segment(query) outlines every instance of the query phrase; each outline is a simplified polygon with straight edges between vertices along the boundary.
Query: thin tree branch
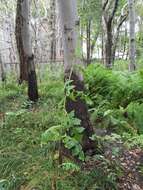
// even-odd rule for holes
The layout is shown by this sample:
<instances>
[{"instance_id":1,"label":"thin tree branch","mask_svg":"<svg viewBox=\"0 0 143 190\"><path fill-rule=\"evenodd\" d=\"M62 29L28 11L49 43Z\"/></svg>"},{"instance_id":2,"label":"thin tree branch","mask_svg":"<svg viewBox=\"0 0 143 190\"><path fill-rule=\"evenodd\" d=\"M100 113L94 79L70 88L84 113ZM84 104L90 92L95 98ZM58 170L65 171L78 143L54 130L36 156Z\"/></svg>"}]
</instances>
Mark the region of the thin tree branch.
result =
<instances>
[{"instance_id":1,"label":"thin tree branch","mask_svg":"<svg viewBox=\"0 0 143 190\"><path fill-rule=\"evenodd\" d=\"M119 0L115 0L115 2L111 16L109 18L108 23L111 23L114 17L118 7Z\"/></svg>"}]
</instances>

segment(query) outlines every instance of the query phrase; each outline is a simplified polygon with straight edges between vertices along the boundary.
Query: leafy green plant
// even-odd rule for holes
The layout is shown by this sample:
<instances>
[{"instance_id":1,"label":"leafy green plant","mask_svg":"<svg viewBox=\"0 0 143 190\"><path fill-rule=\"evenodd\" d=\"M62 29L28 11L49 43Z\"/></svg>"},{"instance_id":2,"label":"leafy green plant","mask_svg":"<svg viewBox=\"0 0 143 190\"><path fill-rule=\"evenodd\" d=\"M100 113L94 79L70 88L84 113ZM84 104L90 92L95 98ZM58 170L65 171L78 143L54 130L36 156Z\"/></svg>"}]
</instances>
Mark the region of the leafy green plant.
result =
<instances>
[{"instance_id":1,"label":"leafy green plant","mask_svg":"<svg viewBox=\"0 0 143 190\"><path fill-rule=\"evenodd\" d=\"M124 143L127 147L131 149L134 148L143 148L143 135L134 135L134 136L127 133L123 133L122 136L122 140L123 138Z\"/></svg>"},{"instance_id":2,"label":"leafy green plant","mask_svg":"<svg viewBox=\"0 0 143 190\"><path fill-rule=\"evenodd\" d=\"M61 165L60 166L63 170L72 172L76 172L80 171L80 167L77 165L73 163L69 162L65 163L64 163Z\"/></svg>"},{"instance_id":3,"label":"leafy green plant","mask_svg":"<svg viewBox=\"0 0 143 190\"><path fill-rule=\"evenodd\" d=\"M142 109L143 95L142 91L143 87L143 76L142 71L136 72L131 74L127 72L110 71L99 65L94 64L93 66L92 64L84 71L85 80L87 88L86 94L92 102L89 106L90 106L91 117L93 124L100 128L109 128L113 132L121 133L124 132L136 133L137 131L142 133ZM133 103L136 106L132 106ZM135 109L132 112L131 109Z\"/></svg>"},{"instance_id":4,"label":"leafy green plant","mask_svg":"<svg viewBox=\"0 0 143 190\"><path fill-rule=\"evenodd\" d=\"M126 110L128 115L128 119L130 123L131 122L134 126L135 127L136 127L139 133L143 133L143 104L141 104L137 102L131 102L128 106Z\"/></svg>"},{"instance_id":5,"label":"leafy green plant","mask_svg":"<svg viewBox=\"0 0 143 190\"><path fill-rule=\"evenodd\" d=\"M81 127L80 126L80 120L74 117L74 112L72 112L70 113L65 115L64 118L61 118L61 121L60 125L54 126L51 127L42 134L42 144L46 144L50 142L55 142L53 143L59 142L61 141L67 149L71 150L71 151L73 155L78 157L80 160L84 161L84 154L81 147L80 143L82 136L82 132L85 130Z\"/></svg>"}]
</instances>

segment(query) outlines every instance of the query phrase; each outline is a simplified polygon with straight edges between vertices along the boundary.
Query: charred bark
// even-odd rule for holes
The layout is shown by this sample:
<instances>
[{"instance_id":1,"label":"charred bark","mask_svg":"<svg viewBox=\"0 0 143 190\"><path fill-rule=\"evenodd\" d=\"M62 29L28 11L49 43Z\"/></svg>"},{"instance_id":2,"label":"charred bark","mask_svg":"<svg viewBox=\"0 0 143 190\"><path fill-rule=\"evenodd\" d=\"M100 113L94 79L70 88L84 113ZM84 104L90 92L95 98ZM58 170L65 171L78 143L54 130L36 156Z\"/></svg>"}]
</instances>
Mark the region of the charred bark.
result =
<instances>
[{"instance_id":1,"label":"charred bark","mask_svg":"<svg viewBox=\"0 0 143 190\"><path fill-rule=\"evenodd\" d=\"M1 76L1 81L4 82L6 81L6 74L4 70L4 67L1 56L0 54L0 62Z\"/></svg>"},{"instance_id":2,"label":"charred bark","mask_svg":"<svg viewBox=\"0 0 143 190\"><path fill-rule=\"evenodd\" d=\"M28 96L30 100L35 102L36 101L38 100L38 92L36 74L34 60L34 56L32 53L32 46L30 30L30 2L29 0L25 0L21 1L17 0L17 7L16 26L16 39L19 56L20 62L20 82L21 84L24 80L27 81L28 85Z\"/></svg>"},{"instance_id":3,"label":"charred bark","mask_svg":"<svg viewBox=\"0 0 143 190\"><path fill-rule=\"evenodd\" d=\"M74 111L75 115L75 117L79 119L81 122L81 128L82 126L85 130L84 131L82 142L83 151L85 152L91 150L95 150L95 142L93 142L90 138L93 134L94 132L93 127L90 121L90 117L88 112L88 108L85 101L79 97L77 97L75 101L67 97L66 100L66 110L69 114L72 111ZM80 80L79 76L74 72L71 75L70 81L71 79L72 81L72 85L74 85L74 90L77 91L83 92L85 90L84 83L84 82ZM69 72L65 74L65 80L67 80L69 75L70 75L70 72Z\"/></svg>"},{"instance_id":4,"label":"charred bark","mask_svg":"<svg viewBox=\"0 0 143 190\"><path fill-rule=\"evenodd\" d=\"M30 58L29 56L27 61L28 65L28 96L31 101L36 102L38 99L38 93L37 80L35 68L34 63L34 58L33 54Z\"/></svg>"},{"instance_id":5,"label":"charred bark","mask_svg":"<svg viewBox=\"0 0 143 190\"><path fill-rule=\"evenodd\" d=\"M77 0L58 0L59 10L61 18L61 26L63 38L64 58L64 60L65 80L72 80L72 85L74 85L74 88L75 94L77 90L78 91L83 92L84 90L84 83L82 79L83 78L80 73L75 70L76 66L80 64L81 64L78 60L76 55L77 39L77 23L78 19L77 10ZM81 126L85 129L84 132L82 142L83 151L86 152L90 150L95 150L96 147L95 144L90 138L94 132L91 124L87 106L85 101L79 96L76 96L76 100L72 100L70 97L66 97L66 101L65 108L68 113L69 113L74 110L75 116L75 117L81 120Z\"/></svg>"}]
</instances>

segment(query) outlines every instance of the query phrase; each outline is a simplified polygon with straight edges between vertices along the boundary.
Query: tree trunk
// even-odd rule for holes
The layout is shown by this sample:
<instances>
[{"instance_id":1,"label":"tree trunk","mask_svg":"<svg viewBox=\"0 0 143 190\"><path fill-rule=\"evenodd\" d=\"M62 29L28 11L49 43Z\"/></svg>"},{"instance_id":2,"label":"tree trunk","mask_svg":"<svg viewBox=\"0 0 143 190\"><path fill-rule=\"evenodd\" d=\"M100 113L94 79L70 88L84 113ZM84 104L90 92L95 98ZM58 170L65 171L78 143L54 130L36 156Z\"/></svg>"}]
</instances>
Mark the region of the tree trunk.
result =
<instances>
[{"instance_id":1,"label":"tree trunk","mask_svg":"<svg viewBox=\"0 0 143 190\"><path fill-rule=\"evenodd\" d=\"M49 38L50 42L50 59L51 63L55 61L56 59L56 0L50 0L49 5L49 10L48 8L49 14L48 12L49 17L48 22L49 22L49 26L50 40Z\"/></svg>"},{"instance_id":2,"label":"tree trunk","mask_svg":"<svg viewBox=\"0 0 143 190\"><path fill-rule=\"evenodd\" d=\"M25 18L24 20L25 13L24 6L24 2L19 0L17 0L17 4L16 17L16 30L15 28L16 39L17 47L19 56L20 66L20 77L19 79L21 84L24 81L28 81L27 65L26 61L26 57L24 48L24 44L23 39L25 35L24 32L26 30L26 26L27 24Z\"/></svg>"},{"instance_id":3,"label":"tree trunk","mask_svg":"<svg viewBox=\"0 0 143 190\"><path fill-rule=\"evenodd\" d=\"M28 96L31 101L37 101L38 97L38 91L36 75L35 68L34 60L34 56L32 52L32 45L30 31L30 8L29 0L25 0L21 1L17 0L17 11L16 28L16 32L17 46L19 54L20 60L20 77L21 83L24 79L25 80L28 82Z\"/></svg>"},{"instance_id":4,"label":"tree trunk","mask_svg":"<svg viewBox=\"0 0 143 190\"><path fill-rule=\"evenodd\" d=\"M127 27L125 27L125 36L124 34L125 37L124 38L123 51L122 59L125 59L126 50L127 42Z\"/></svg>"},{"instance_id":5,"label":"tree trunk","mask_svg":"<svg viewBox=\"0 0 143 190\"><path fill-rule=\"evenodd\" d=\"M91 61L90 59L91 57L91 21L92 20L88 19L86 25L86 45L87 49L86 47L87 59L87 65L89 65Z\"/></svg>"},{"instance_id":6,"label":"tree trunk","mask_svg":"<svg viewBox=\"0 0 143 190\"><path fill-rule=\"evenodd\" d=\"M28 68L28 96L30 100L35 102L36 101L38 100L38 93L37 80L35 68L34 57L34 55L30 55L32 56L28 56L27 60Z\"/></svg>"},{"instance_id":7,"label":"tree trunk","mask_svg":"<svg viewBox=\"0 0 143 190\"><path fill-rule=\"evenodd\" d=\"M136 63L135 56L136 52L135 41L135 7L134 0L128 0L129 12L129 22L130 30L129 45L129 59L130 57L129 69L130 71L134 71L136 69L136 65L135 61Z\"/></svg>"},{"instance_id":8,"label":"tree trunk","mask_svg":"<svg viewBox=\"0 0 143 190\"><path fill-rule=\"evenodd\" d=\"M84 45L83 47L84 43L84 38L83 40L84 36L84 30L82 24L80 24L80 34L81 42L80 40L81 44L81 52L82 60L84 60L84 53L83 49Z\"/></svg>"},{"instance_id":9,"label":"tree trunk","mask_svg":"<svg viewBox=\"0 0 143 190\"><path fill-rule=\"evenodd\" d=\"M0 64L1 76L1 80L3 83L6 79L6 75L4 69L4 65L3 64L1 54L0 57Z\"/></svg>"},{"instance_id":10,"label":"tree trunk","mask_svg":"<svg viewBox=\"0 0 143 190\"><path fill-rule=\"evenodd\" d=\"M102 45L101 43L102 51L101 49L102 53L101 51L102 57L102 63L104 66L106 62L105 61L105 44L104 41L105 37L104 33L105 35L103 21L103 16L102 18L102 30L101 39Z\"/></svg>"},{"instance_id":11,"label":"tree trunk","mask_svg":"<svg viewBox=\"0 0 143 190\"><path fill-rule=\"evenodd\" d=\"M58 0L59 12L60 12L61 20L62 32L63 36L64 54L64 60L65 76L65 80L72 80L73 85L75 86L75 90L83 92L84 90L84 85L83 78L79 72L76 72L75 67L78 63L77 62L76 55L75 50L76 52L77 36L76 30L77 16L77 9L76 0ZM91 141L89 137L93 134L93 129L90 122L87 105L86 105L85 101L79 97L74 101L68 97L66 100L66 108L67 112L75 111L75 117L79 118L81 121L81 126L85 128L82 144L83 145L83 149L86 153L87 150L94 149L95 147L94 143Z\"/></svg>"},{"instance_id":12,"label":"tree trunk","mask_svg":"<svg viewBox=\"0 0 143 190\"><path fill-rule=\"evenodd\" d=\"M93 41L91 45L91 48L90 53L91 51L90 55L90 59L92 62L94 50L96 43L97 40L99 35L99 31L98 33L96 33L93 39ZM98 57L99 59L99 56Z\"/></svg>"},{"instance_id":13,"label":"tree trunk","mask_svg":"<svg viewBox=\"0 0 143 190\"><path fill-rule=\"evenodd\" d=\"M112 30L114 18L118 7L119 0L110 1L106 0L106 1L103 0L102 3L102 11L103 15L102 20L103 27L105 27L106 34L105 37L106 38L105 43L105 60L104 58L105 63L104 63L107 68L112 68L113 60L113 52L112 54L113 50L113 34ZM112 3L113 7L111 11L109 9L110 7ZM110 3L110 6L109 5Z\"/></svg>"},{"instance_id":14,"label":"tree trunk","mask_svg":"<svg viewBox=\"0 0 143 190\"><path fill-rule=\"evenodd\" d=\"M111 23L107 23L107 37L105 47L105 62L106 60L105 66L108 68L112 68L112 49L113 45L112 32L112 27Z\"/></svg>"},{"instance_id":15,"label":"tree trunk","mask_svg":"<svg viewBox=\"0 0 143 190\"><path fill-rule=\"evenodd\" d=\"M117 30L114 36L115 36L113 41L114 41L113 47L112 50L112 64L114 64L116 54L116 50L118 43L118 41L120 33L120 29L127 18L128 14L128 12L125 12L122 16L122 13L119 19L119 22L117 26ZM118 53L120 53L120 48L119 51Z\"/></svg>"}]
</instances>

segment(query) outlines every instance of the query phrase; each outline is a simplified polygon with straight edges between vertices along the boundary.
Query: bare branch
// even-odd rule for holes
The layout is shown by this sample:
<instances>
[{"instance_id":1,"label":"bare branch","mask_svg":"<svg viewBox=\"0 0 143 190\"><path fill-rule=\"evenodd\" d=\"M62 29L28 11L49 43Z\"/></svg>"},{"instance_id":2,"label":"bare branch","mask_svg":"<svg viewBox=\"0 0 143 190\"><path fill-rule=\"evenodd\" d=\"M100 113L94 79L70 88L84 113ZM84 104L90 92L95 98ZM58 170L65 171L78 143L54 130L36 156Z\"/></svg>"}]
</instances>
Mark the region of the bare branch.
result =
<instances>
[{"instance_id":1,"label":"bare branch","mask_svg":"<svg viewBox=\"0 0 143 190\"><path fill-rule=\"evenodd\" d=\"M103 4L102 10L104 11L106 9L107 3L108 5L109 0L106 0Z\"/></svg>"},{"instance_id":2,"label":"bare branch","mask_svg":"<svg viewBox=\"0 0 143 190\"><path fill-rule=\"evenodd\" d=\"M111 16L109 18L108 22L111 23L114 17L118 7L119 0L115 0L115 2Z\"/></svg>"}]
</instances>

